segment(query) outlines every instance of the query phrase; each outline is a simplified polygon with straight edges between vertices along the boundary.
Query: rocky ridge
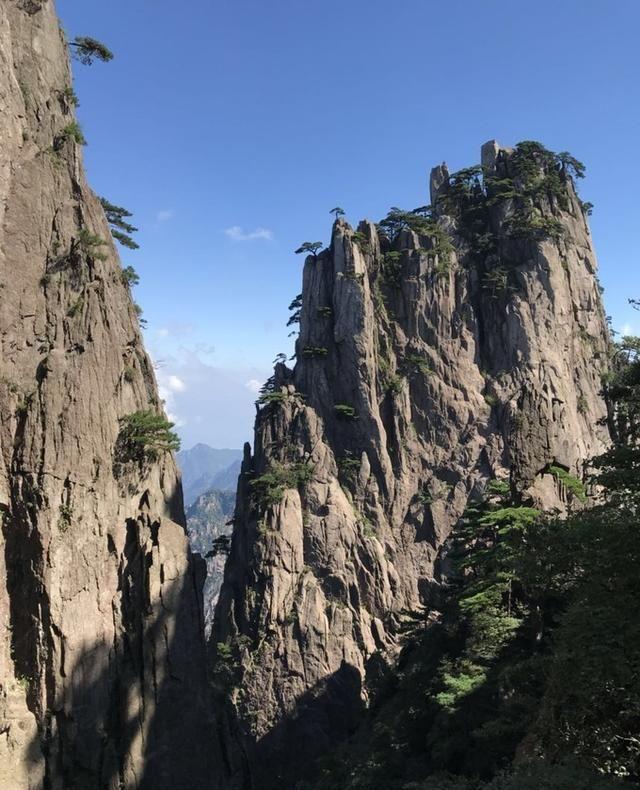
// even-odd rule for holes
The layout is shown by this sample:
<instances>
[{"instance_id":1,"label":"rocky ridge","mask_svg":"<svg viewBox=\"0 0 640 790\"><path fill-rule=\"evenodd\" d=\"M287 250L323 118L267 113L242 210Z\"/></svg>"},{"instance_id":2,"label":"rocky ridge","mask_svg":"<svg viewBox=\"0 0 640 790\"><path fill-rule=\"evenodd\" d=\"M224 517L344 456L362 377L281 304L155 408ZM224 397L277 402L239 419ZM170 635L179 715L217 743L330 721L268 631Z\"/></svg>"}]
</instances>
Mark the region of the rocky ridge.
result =
<instances>
[{"instance_id":1,"label":"rocky ridge","mask_svg":"<svg viewBox=\"0 0 640 790\"><path fill-rule=\"evenodd\" d=\"M212 636L221 696L227 699L227 740L233 787L286 787L307 774L313 759L350 734L367 699L367 675L395 655L403 622L410 616L437 617L439 583L446 570L446 540L465 507L494 478L508 479L515 497L543 509L564 511L570 496L554 468L581 477L585 463L608 444L600 375L606 370L609 339L596 276L596 260L583 205L575 193L570 161L529 142L507 150L491 142L482 147L482 166L452 175L442 165L431 172L431 206L407 213L396 211L384 223L361 222L355 230L341 218L334 223L329 249L306 258L294 370L279 363L263 397L256 421L254 449L245 448L232 543Z\"/></svg>"},{"instance_id":2,"label":"rocky ridge","mask_svg":"<svg viewBox=\"0 0 640 790\"><path fill-rule=\"evenodd\" d=\"M152 367L143 347L137 313L100 203L85 182L66 42L50 0L8 0L0 5L0 482L0 579L0 786L17 790L52 788L212 787L216 779L210 764L212 738L208 731L201 595L202 569L188 550L179 477L170 453L150 453L137 460L117 458L123 418L136 412L162 413Z\"/></svg>"}]
</instances>

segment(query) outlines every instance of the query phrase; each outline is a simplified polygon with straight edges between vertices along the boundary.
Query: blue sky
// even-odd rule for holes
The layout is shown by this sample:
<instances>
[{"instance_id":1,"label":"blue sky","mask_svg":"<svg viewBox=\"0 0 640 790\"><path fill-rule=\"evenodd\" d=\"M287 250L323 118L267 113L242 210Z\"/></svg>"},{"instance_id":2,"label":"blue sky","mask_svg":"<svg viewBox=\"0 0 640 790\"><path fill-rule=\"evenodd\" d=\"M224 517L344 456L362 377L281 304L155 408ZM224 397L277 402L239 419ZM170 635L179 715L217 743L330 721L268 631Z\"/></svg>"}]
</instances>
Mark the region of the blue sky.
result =
<instances>
[{"instance_id":1,"label":"blue sky","mask_svg":"<svg viewBox=\"0 0 640 790\"><path fill-rule=\"evenodd\" d=\"M122 254L142 275L136 294L148 322L146 337L170 413L176 417L186 448L200 440L216 446L236 446L251 438L256 384L268 376L275 353L292 349L286 325L288 303L300 289L302 260L291 252L304 240L328 240L332 206L343 205L350 221L381 218L392 204L410 208L428 202L428 169L445 159L452 170L478 162L481 143L494 137L507 146L523 139L538 139L554 150L568 150L588 165L581 196L595 204L592 223L607 308L617 328L640 333L640 316L627 305L627 297L640 295L637 243L640 172L640 46L640 4L635 0L446 0L189 0L188 4L165 0L56 0L68 36L89 35L104 41L117 55L111 63L75 67L80 119L89 144L84 153L93 189L134 212L141 250Z\"/></svg>"}]
</instances>

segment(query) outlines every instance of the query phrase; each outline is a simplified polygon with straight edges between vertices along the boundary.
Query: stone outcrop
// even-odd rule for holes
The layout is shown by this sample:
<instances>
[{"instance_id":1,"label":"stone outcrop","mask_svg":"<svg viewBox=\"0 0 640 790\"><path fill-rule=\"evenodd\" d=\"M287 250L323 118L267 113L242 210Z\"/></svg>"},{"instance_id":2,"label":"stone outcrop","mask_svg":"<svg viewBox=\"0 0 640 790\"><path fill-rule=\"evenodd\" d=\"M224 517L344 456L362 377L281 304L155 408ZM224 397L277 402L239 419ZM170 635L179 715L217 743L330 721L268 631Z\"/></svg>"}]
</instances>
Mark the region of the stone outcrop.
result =
<instances>
[{"instance_id":1,"label":"stone outcrop","mask_svg":"<svg viewBox=\"0 0 640 790\"><path fill-rule=\"evenodd\" d=\"M180 482L170 453L120 465L116 456L122 417L138 411L162 412L152 367L143 347L136 313L100 203L86 184L75 128L67 47L51 0L2 0L0 12L0 509L0 786L17 790L87 788L198 788L215 786L205 676L200 592L202 570L189 551L185 533Z\"/></svg>"},{"instance_id":2,"label":"stone outcrop","mask_svg":"<svg viewBox=\"0 0 640 790\"><path fill-rule=\"evenodd\" d=\"M518 153L491 143L483 148L483 169L451 177L443 164L431 176L433 210L412 226L401 222L387 234L368 221L354 229L340 219L334 224L329 248L305 261L296 368L278 365L257 417L253 454L247 446L240 481L232 545L214 624L215 667L226 666L231 713L227 723L232 787L294 787L318 755L349 735L366 700L366 677L397 652L400 630L409 612L436 617L443 545L468 502L493 478L509 478L515 497L548 510L565 510L568 497L553 467L581 476L585 462L607 445L600 377L607 365L608 335L596 277L596 259L582 205L564 166L536 153Z\"/></svg>"}]
</instances>

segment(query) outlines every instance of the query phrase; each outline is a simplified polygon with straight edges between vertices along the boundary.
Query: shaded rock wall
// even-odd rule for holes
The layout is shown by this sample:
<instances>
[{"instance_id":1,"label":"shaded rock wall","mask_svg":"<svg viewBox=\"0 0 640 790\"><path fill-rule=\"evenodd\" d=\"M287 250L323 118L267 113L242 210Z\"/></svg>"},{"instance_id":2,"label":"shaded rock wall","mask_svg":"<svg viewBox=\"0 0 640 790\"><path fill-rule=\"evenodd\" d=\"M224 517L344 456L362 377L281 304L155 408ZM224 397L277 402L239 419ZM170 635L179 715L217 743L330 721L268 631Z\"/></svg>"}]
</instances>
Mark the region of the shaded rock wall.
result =
<instances>
[{"instance_id":1,"label":"shaded rock wall","mask_svg":"<svg viewBox=\"0 0 640 790\"><path fill-rule=\"evenodd\" d=\"M548 468L557 464L580 476L585 460L601 451L607 442L600 377L606 367L608 336L596 276L596 259L583 210L568 176L541 167L530 183L557 176L555 192L538 189L533 199L495 196L508 183L524 194L513 153L492 143L483 148L485 188L470 180L469 196L483 190L478 209L458 211L447 168L437 167L430 178L436 230L423 235L404 228L391 241L367 221L354 230L342 219L334 223L330 248L305 262L296 369L277 366L270 398L257 415L253 455L246 447L231 551L216 615L213 643L226 645L217 659L232 664L229 728L243 748L230 748L234 786L264 788L290 786L307 772L313 758L349 734L366 699L366 675L381 660L392 660L407 612L436 616L441 548L467 503L493 477L509 477L516 496L546 509L565 509L568 495ZM523 236L514 230L525 204L537 223L559 230L557 240L535 228Z\"/></svg>"},{"instance_id":2,"label":"shaded rock wall","mask_svg":"<svg viewBox=\"0 0 640 790\"><path fill-rule=\"evenodd\" d=\"M213 786L204 661L200 567L191 556L185 534L180 482L172 456L114 467L119 418L138 410L162 410L150 361L143 347L136 313L100 203L85 182L80 147L65 130L74 120L67 48L51 1L45 0L4 0L0 5L0 511L0 785L15 790L34 788L196 788Z\"/></svg>"}]
</instances>

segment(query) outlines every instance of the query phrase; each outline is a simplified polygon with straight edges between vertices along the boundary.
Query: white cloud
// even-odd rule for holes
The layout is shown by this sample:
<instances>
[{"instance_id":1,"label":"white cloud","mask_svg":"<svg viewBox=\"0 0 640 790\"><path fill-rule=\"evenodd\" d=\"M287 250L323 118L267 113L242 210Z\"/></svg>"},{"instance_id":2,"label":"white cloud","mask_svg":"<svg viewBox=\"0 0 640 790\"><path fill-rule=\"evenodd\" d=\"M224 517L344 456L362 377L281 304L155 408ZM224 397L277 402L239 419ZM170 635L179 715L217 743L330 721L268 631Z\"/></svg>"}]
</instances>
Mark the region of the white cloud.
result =
<instances>
[{"instance_id":1,"label":"white cloud","mask_svg":"<svg viewBox=\"0 0 640 790\"><path fill-rule=\"evenodd\" d=\"M166 222L170 220L175 216L175 211L168 209L159 210L156 215L156 220L159 222Z\"/></svg>"},{"instance_id":2,"label":"white cloud","mask_svg":"<svg viewBox=\"0 0 640 790\"><path fill-rule=\"evenodd\" d=\"M198 342L189 347L181 344L171 348L175 334L173 325L169 322L169 338L159 339L156 332L149 333L151 340L149 350L153 360L160 396L169 419L175 423L184 447L190 447L199 442L203 442L215 447L241 447L246 440L251 439L255 414L255 401L257 393L272 371L268 367L262 368L240 364L236 366L215 364L210 354L204 352L212 347Z\"/></svg>"},{"instance_id":3,"label":"white cloud","mask_svg":"<svg viewBox=\"0 0 640 790\"><path fill-rule=\"evenodd\" d=\"M624 336L629 336L634 334L633 326L629 323L626 323L622 326L621 330L621 334Z\"/></svg>"},{"instance_id":4,"label":"white cloud","mask_svg":"<svg viewBox=\"0 0 640 790\"><path fill-rule=\"evenodd\" d=\"M169 336L170 332L171 331L167 328L161 328L156 331L157 338L165 338Z\"/></svg>"},{"instance_id":5,"label":"white cloud","mask_svg":"<svg viewBox=\"0 0 640 790\"><path fill-rule=\"evenodd\" d=\"M245 384L246 389L255 394L259 394L262 387L262 382L256 379L249 379Z\"/></svg>"},{"instance_id":6,"label":"white cloud","mask_svg":"<svg viewBox=\"0 0 640 790\"><path fill-rule=\"evenodd\" d=\"M242 227L237 225L228 228L223 232L230 238L235 241L246 241L260 239L271 241L274 237L272 231L266 228L259 227L251 232L244 232Z\"/></svg>"},{"instance_id":7,"label":"white cloud","mask_svg":"<svg viewBox=\"0 0 640 790\"><path fill-rule=\"evenodd\" d=\"M167 381L167 386L171 391L176 392L181 392L185 391L186 387L185 383L176 375L170 375Z\"/></svg>"}]
</instances>

